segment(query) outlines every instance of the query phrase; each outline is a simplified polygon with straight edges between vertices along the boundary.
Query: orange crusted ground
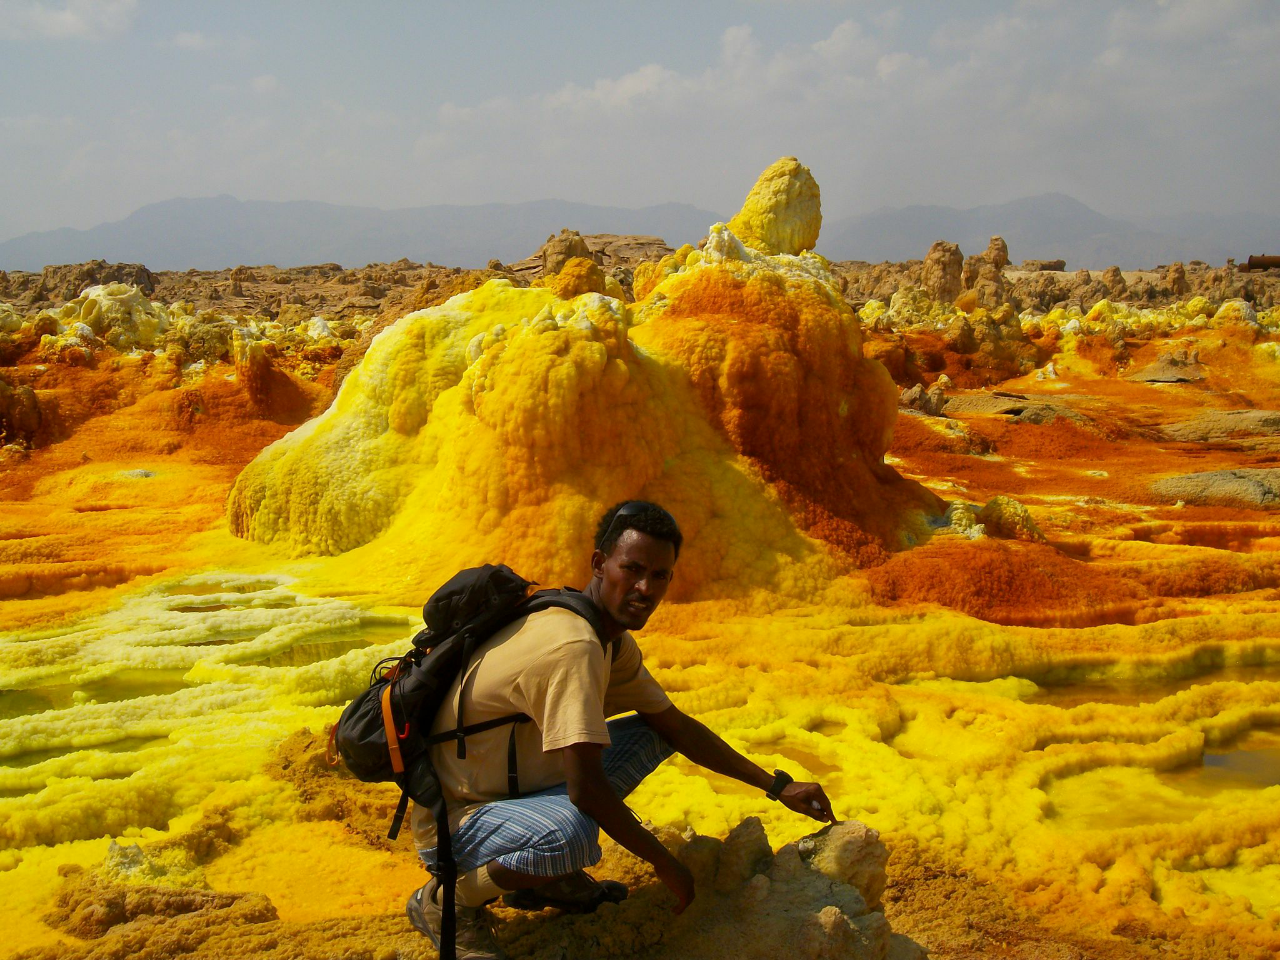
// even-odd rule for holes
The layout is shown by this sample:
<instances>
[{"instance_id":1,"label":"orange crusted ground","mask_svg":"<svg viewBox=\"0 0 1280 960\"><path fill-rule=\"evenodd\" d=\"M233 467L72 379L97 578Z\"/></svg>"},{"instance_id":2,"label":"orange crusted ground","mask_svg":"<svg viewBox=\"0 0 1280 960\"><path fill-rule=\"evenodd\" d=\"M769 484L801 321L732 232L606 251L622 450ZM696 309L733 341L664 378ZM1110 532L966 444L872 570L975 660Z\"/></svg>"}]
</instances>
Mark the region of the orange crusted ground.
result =
<instances>
[{"instance_id":1,"label":"orange crusted ground","mask_svg":"<svg viewBox=\"0 0 1280 960\"><path fill-rule=\"evenodd\" d=\"M225 497L239 471L263 448L326 406L332 393L274 368L267 371L265 383L256 400L229 365L210 376L185 380L180 372L145 353L141 358L105 359L95 367L30 364L7 369L11 384L32 386L45 413L35 449L5 470L0 499L0 630L52 622L100 606L118 589L149 575L209 564L210 556L196 544L202 533L223 528Z\"/></svg>"}]
</instances>

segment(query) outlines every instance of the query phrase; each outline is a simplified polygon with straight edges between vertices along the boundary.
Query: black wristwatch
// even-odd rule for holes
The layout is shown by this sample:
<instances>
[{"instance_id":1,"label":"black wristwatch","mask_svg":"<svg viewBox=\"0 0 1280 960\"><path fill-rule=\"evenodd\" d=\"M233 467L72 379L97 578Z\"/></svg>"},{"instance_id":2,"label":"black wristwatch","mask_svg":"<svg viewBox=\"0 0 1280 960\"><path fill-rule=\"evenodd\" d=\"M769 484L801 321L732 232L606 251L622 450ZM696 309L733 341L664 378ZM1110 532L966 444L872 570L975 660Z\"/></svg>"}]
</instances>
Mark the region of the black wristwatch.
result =
<instances>
[{"instance_id":1,"label":"black wristwatch","mask_svg":"<svg viewBox=\"0 0 1280 960\"><path fill-rule=\"evenodd\" d=\"M775 770L773 783L765 793L771 799L776 801L780 799L780 795L783 789L788 785L794 782L793 777L781 770Z\"/></svg>"}]
</instances>

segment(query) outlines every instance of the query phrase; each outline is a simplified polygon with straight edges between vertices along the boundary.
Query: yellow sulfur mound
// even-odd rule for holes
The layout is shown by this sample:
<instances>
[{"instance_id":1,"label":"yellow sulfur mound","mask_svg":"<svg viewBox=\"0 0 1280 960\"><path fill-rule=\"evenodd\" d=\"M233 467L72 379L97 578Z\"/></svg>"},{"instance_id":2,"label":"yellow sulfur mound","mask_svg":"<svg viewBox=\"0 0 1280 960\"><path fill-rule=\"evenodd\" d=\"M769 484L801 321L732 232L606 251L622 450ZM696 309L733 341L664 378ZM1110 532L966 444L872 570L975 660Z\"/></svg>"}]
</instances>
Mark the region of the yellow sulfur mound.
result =
<instances>
[{"instance_id":1,"label":"yellow sulfur mound","mask_svg":"<svg viewBox=\"0 0 1280 960\"><path fill-rule=\"evenodd\" d=\"M990 533L996 536L1021 540L1043 542L1045 538L1026 507L1010 497L998 496L993 498L976 514L976 522L984 525Z\"/></svg>"},{"instance_id":2,"label":"yellow sulfur mound","mask_svg":"<svg viewBox=\"0 0 1280 960\"><path fill-rule=\"evenodd\" d=\"M704 250L683 249L636 285L644 298L633 307L606 293L617 285L587 258L576 258L529 290L498 278L433 308L408 315L378 336L327 412L263 451L239 477L227 503L231 530L242 537L287 544L295 554L348 554L345 567L367 584L371 575L415 598L465 564L500 558L543 582L580 582L587 573L582 549L602 508L623 499L645 495L670 507L687 534L678 594L687 597L713 587L777 586L780 571L794 563L818 565L795 581L812 584L851 557L859 563L906 542L940 501L883 465L895 413L895 389L881 364L863 358L860 326L836 289L825 260L813 253L770 255L743 244L726 226L716 225ZM776 209L777 223L817 225L802 202ZM744 208L752 217L766 191L762 186ZM807 172L788 180L803 198ZM718 510L723 503L736 504L732 522ZM838 549L835 557L800 530Z\"/></svg>"},{"instance_id":3,"label":"yellow sulfur mound","mask_svg":"<svg viewBox=\"0 0 1280 960\"><path fill-rule=\"evenodd\" d=\"M569 259L558 273L547 275L538 279L533 285L551 289L559 299L568 300L586 293L600 293L619 300L623 299L623 291L617 280L607 274L591 260L583 257L574 257Z\"/></svg>"},{"instance_id":4,"label":"yellow sulfur mound","mask_svg":"<svg viewBox=\"0 0 1280 960\"><path fill-rule=\"evenodd\" d=\"M7 303L0 302L0 333L11 333L20 330L25 319Z\"/></svg>"},{"instance_id":5,"label":"yellow sulfur mound","mask_svg":"<svg viewBox=\"0 0 1280 960\"><path fill-rule=\"evenodd\" d=\"M809 169L793 157L784 157L775 162L763 172L749 193L740 211L728 224L730 230L745 244L769 254L796 254L815 249L821 225L820 190Z\"/></svg>"},{"instance_id":6,"label":"yellow sulfur mound","mask_svg":"<svg viewBox=\"0 0 1280 960\"><path fill-rule=\"evenodd\" d=\"M267 449L240 475L227 506L234 533L266 541L285 541L296 553L338 553L369 545L345 558L361 583L383 576L413 599L463 565L498 557L542 582L576 582L586 575L581 550L603 505L645 492L671 506L692 536L682 580L687 591L717 580L759 582L787 560L817 557L755 477L702 418L677 377L661 363L637 353L626 335L627 305L594 293L562 301L546 288L520 289L498 279L439 307L408 316L379 336L326 413ZM736 521L752 536L734 535L702 492L712 487L742 505Z\"/></svg>"},{"instance_id":7,"label":"yellow sulfur mound","mask_svg":"<svg viewBox=\"0 0 1280 960\"><path fill-rule=\"evenodd\" d=\"M136 286L120 283L89 287L80 296L61 307L56 314L61 330L71 329L81 323L91 330L94 336L123 351L141 347L152 348L171 320L168 312L163 306L150 302Z\"/></svg>"}]
</instances>

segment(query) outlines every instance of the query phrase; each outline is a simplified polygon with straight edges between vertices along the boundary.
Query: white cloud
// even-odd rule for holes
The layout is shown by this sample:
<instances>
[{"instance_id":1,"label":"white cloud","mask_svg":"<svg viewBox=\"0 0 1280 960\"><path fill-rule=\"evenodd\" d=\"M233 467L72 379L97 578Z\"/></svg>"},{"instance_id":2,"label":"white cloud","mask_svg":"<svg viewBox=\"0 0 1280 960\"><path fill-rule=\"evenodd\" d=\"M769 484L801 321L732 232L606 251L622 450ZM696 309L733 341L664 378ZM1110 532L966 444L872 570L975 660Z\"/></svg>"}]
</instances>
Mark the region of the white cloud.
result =
<instances>
[{"instance_id":1,"label":"white cloud","mask_svg":"<svg viewBox=\"0 0 1280 960\"><path fill-rule=\"evenodd\" d=\"M900 51L883 55L876 61L876 74L879 79L886 80L899 71L924 64L923 60L905 52Z\"/></svg>"},{"instance_id":2,"label":"white cloud","mask_svg":"<svg viewBox=\"0 0 1280 960\"><path fill-rule=\"evenodd\" d=\"M20 38L36 37L61 38L106 36L120 33L131 26L137 11L137 0L68 0L60 4L30 0L0 0L0 34Z\"/></svg>"},{"instance_id":3,"label":"white cloud","mask_svg":"<svg viewBox=\"0 0 1280 960\"><path fill-rule=\"evenodd\" d=\"M554 57L543 60L540 82L512 83L500 97L458 94L442 104L423 89L316 88L314 103L287 59L267 55L268 44L241 69L198 75L213 104L175 112L139 94L144 115L96 125L75 105L48 111L78 117L54 123L0 118L0 203L15 231L74 223L83 227L166 196L226 193L266 199L313 199L389 206L560 198L632 206L676 200L730 216L761 169L781 155L798 155L818 177L828 218L881 205L935 203L965 207L1058 189L1117 217L1185 209L1280 209L1270 184L1280 141L1280 115L1266 108L1280 82L1280 5L1232 0L1231 16L1213 18L1183 2L1122 9L1022 0L993 13L972 13L947 4L885 17L863 8L829 29L791 32L805 41L789 43L746 23L721 30L681 67L661 49L635 51L624 67L568 82ZM180 42L170 27L156 40L198 50L202 33ZM219 49L233 52L239 42L229 33Z\"/></svg>"},{"instance_id":4,"label":"white cloud","mask_svg":"<svg viewBox=\"0 0 1280 960\"><path fill-rule=\"evenodd\" d=\"M219 45L219 39L198 31L184 31L176 34L173 39L174 46L184 49L198 50L211 49Z\"/></svg>"},{"instance_id":5,"label":"white cloud","mask_svg":"<svg viewBox=\"0 0 1280 960\"><path fill-rule=\"evenodd\" d=\"M1274 155L1280 122L1253 110L1247 135L1259 147L1253 160L1222 142L1226 131L1239 126L1211 103L1243 103L1242 94L1280 83L1276 57L1254 58L1250 71L1215 71L1211 64L1233 62L1259 47L1257 33L1280 40L1280 19L1253 6L1250 32L1220 22L1199 39L1204 54L1196 61L1173 57L1152 37L1181 36L1189 24L1208 31L1208 20L1192 3L1171 2L1144 12L1140 30L1126 13L1081 20L1078 9L1049 3L1019 4L1012 12L952 19L932 31L926 44L906 45L895 30L851 18L808 44L772 45L745 24L723 30L715 63L680 73L657 62L590 84L442 107L419 134L414 154L459 196L478 201L500 188L508 200L545 196L639 204L677 198L731 213L760 168L783 154L796 154L819 175L827 211L836 215L881 204L936 203L967 207L1058 189L1120 216L1193 204L1245 207L1249 181L1263 172L1266 141Z\"/></svg>"}]
</instances>

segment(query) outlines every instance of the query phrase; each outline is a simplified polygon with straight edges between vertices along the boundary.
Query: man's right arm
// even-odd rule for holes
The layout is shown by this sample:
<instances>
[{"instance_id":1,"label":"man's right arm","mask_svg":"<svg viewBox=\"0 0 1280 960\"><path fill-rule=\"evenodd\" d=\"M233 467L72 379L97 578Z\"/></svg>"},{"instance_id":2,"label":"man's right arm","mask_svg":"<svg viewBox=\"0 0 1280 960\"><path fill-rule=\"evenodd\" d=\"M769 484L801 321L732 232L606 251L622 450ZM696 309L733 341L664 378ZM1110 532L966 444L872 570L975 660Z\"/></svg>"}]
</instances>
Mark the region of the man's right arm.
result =
<instances>
[{"instance_id":1,"label":"man's right arm","mask_svg":"<svg viewBox=\"0 0 1280 960\"><path fill-rule=\"evenodd\" d=\"M591 743L577 743L562 748L569 799L581 812L595 820L609 837L637 856L652 864L658 877L677 897L676 913L681 913L694 897L694 882L691 874L650 832L643 827L619 797L605 776L602 764L603 745Z\"/></svg>"}]
</instances>

